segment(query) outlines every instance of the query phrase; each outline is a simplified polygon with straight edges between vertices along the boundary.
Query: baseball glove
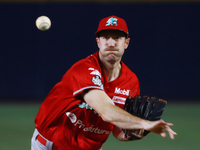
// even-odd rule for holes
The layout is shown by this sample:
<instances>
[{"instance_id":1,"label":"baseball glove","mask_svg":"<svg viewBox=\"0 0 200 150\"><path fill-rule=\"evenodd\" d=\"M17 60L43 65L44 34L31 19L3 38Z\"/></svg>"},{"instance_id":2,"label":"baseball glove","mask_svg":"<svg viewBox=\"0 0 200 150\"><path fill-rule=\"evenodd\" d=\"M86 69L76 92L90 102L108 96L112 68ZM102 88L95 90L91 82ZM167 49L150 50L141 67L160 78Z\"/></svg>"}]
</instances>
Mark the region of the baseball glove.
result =
<instances>
[{"instance_id":1,"label":"baseball glove","mask_svg":"<svg viewBox=\"0 0 200 150\"><path fill-rule=\"evenodd\" d=\"M134 98L130 96L127 98L125 103L124 110L125 110L131 114L150 121L155 121L161 119L162 114L164 110L164 108L167 103L167 101L154 97L144 96L136 95ZM137 140L141 139L147 135L150 131L142 130L129 130L123 129L121 130L125 133L125 137L129 139L128 140L132 141L133 140Z\"/></svg>"}]
</instances>

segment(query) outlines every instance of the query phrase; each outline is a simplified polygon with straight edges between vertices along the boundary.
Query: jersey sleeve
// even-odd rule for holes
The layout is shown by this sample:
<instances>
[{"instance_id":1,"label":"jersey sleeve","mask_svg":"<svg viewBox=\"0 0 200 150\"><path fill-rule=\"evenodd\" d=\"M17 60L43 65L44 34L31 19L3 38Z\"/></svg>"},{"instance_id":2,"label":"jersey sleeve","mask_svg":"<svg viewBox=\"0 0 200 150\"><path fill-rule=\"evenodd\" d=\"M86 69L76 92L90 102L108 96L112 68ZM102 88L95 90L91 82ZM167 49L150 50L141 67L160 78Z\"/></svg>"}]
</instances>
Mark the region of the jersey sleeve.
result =
<instances>
[{"instance_id":1,"label":"jersey sleeve","mask_svg":"<svg viewBox=\"0 0 200 150\"><path fill-rule=\"evenodd\" d=\"M94 64L86 62L87 63L83 63L75 67L73 70L72 78L70 78L74 81L69 81L73 83L73 96L75 96L81 93L85 90L91 89L95 89L104 90L103 86L102 77L100 70L101 69L97 67L99 66L95 66Z\"/></svg>"}]
</instances>

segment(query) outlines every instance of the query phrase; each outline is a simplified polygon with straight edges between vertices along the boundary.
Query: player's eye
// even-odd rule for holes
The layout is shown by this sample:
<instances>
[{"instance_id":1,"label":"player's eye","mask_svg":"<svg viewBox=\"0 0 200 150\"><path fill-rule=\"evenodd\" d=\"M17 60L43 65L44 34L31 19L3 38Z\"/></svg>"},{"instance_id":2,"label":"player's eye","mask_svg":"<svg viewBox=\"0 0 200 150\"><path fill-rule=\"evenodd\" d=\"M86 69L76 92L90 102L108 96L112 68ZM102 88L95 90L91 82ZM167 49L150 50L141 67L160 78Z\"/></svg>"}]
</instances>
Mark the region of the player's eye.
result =
<instances>
[{"instance_id":1,"label":"player's eye","mask_svg":"<svg viewBox=\"0 0 200 150\"><path fill-rule=\"evenodd\" d=\"M113 37L114 40L119 40L121 38L119 37Z\"/></svg>"},{"instance_id":2,"label":"player's eye","mask_svg":"<svg viewBox=\"0 0 200 150\"><path fill-rule=\"evenodd\" d=\"M110 38L107 36L105 36L105 39L108 40Z\"/></svg>"},{"instance_id":3,"label":"player's eye","mask_svg":"<svg viewBox=\"0 0 200 150\"><path fill-rule=\"evenodd\" d=\"M107 41L108 37L104 36L102 36L102 39L106 39Z\"/></svg>"}]
</instances>

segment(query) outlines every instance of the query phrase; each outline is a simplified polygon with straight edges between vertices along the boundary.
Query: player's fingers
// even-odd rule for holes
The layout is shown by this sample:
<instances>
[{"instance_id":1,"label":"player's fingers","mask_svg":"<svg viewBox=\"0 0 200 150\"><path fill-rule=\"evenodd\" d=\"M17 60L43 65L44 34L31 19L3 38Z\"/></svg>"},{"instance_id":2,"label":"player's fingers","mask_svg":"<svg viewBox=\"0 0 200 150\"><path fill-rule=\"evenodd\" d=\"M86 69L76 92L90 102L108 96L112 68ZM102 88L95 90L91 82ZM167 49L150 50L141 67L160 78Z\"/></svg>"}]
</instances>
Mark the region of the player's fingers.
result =
<instances>
[{"instance_id":1,"label":"player's fingers","mask_svg":"<svg viewBox=\"0 0 200 150\"><path fill-rule=\"evenodd\" d=\"M178 134L174 131L168 126L167 127L166 125L165 130L172 134L176 135Z\"/></svg>"},{"instance_id":2,"label":"player's fingers","mask_svg":"<svg viewBox=\"0 0 200 150\"><path fill-rule=\"evenodd\" d=\"M168 131L169 135L171 139L174 139L174 135L176 135L178 134L169 127L170 126L165 126L165 130Z\"/></svg>"},{"instance_id":3,"label":"player's fingers","mask_svg":"<svg viewBox=\"0 0 200 150\"><path fill-rule=\"evenodd\" d=\"M166 133L165 132L161 132L160 135L165 138L166 137Z\"/></svg>"},{"instance_id":4,"label":"player's fingers","mask_svg":"<svg viewBox=\"0 0 200 150\"><path fill-rule=\"evenodd\" d=\"M169 133L170 138L173 139L174 139L174 134Z\"/></svg>"},{"instance_id":5,"label":"player's fingers","mask_svg":"<svg viewBox=\"0 0 200 150\"><path fill-rule=\"evenodd\" d=\"M173 126L173 124L171 123L166 123L167 126Z\"/></svg>"},{"instance_id":6,"label":"player's fingers","mask_svg":"<svg viewBox=\"0 0 200 150\"><path fill-rule=\"evenodd\" d=\"M160 124L166 125L169 126L173 126L173 123L165 122L165 121L161 119L160 121L159 119Z\"/></svg>"}]
</instances>

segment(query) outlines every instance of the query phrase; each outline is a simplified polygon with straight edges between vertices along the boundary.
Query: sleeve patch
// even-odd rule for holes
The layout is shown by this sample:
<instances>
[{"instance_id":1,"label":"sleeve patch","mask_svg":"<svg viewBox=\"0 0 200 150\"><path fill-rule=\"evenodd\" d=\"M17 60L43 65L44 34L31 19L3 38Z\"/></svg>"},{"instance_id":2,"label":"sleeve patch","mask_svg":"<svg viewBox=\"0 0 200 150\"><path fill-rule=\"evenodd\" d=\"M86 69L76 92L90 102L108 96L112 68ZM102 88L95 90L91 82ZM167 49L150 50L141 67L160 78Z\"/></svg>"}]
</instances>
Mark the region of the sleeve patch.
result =
<instances>
[{"instance_id":1,"label":"sleeve patch","mask_svg":"<svg viewBox=\"0 0 200 150\"><path fill-rule=\"evenodd\" d=\"M92 81L94 84L100 86L103 90L103 84L99 76L95 76L97 77L93 77L92 80Z\"/></svg>"}]
</instances>

